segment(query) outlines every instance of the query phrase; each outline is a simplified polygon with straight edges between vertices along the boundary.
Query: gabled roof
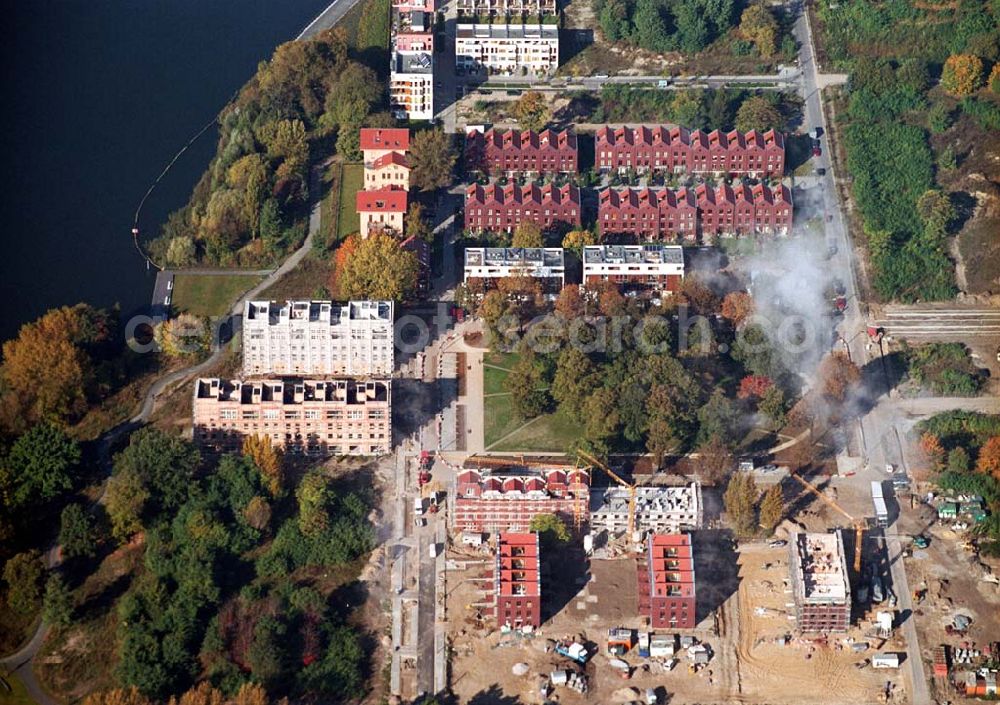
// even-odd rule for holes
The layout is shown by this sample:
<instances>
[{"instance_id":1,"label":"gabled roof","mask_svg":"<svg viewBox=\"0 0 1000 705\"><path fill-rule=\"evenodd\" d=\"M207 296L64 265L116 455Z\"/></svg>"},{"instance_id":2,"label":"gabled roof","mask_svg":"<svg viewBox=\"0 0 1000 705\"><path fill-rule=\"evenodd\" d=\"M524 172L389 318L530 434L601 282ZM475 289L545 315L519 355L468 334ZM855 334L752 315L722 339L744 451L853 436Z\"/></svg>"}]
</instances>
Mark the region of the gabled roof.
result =
<instances>
[{"instance_id":1,"label":"gabled roof","mask_svg":"<svg viewBox=\"0 0 1000 705\"><path fill-rule=\"evenodd\" d=\"M356 208L358 212L405 213L407 206L407 192L398 188L385 188L380 190L358 191L356 197Z\"/></svg>"},{"instance_id":2,"label":"gabled roof","mask_svg":"<svg viewBox=\"0 0 1000 705\"><path fill-rule=\"evenodd\" d=\"M380 169L390 165L400 166L409 169L410 167L407 156L395 151L384 154L373 161L371 167L374 169Z\"/></svg>"},{"instance_id":3,"label":"gabled roof","mask_svg":"<svg viewBox=\"0 0 1000 705\"><path fill-rule=\"evenodd\" d=\"M360 147L361 151L370 150L388 150L407 151L409 147L409 130L404 128L362 128L360 132Z\"/></svg>"}]
</instances>

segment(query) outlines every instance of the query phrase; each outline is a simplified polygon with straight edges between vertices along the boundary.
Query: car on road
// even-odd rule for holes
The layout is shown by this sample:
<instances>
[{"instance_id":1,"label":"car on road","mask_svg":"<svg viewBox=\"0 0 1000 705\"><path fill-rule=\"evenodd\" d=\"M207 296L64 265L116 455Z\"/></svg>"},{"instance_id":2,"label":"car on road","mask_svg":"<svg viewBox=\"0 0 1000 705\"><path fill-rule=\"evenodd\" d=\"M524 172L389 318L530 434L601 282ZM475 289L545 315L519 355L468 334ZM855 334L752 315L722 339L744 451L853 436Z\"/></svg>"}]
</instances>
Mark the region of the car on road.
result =
<instances>
[{"instance_id":1,"label":"car on road","mask_svg":"<svg viewBox=\"0 0 1000 705\"><path fill-rule=\"evenodd\" d=\"M670 84L670 80L668 79L660 79L658 82L658 88L665 89L663 88L668 88Z\"/></svg>"},{"instance_id":2,"label":"car on road","mask_svg":"<svg viewBox=\"0 0 1000 705\"><path fill-rule=\"evenodd\" d=\"M826 175L826 169L824 168L817 168L816 171L817 176L821 176L821 177Z\"/></svg>"},{"instance_id":3,"label":"car on road","mask_svg":"<svg viewBox=\"0 0 1000 705\"><path fill-rule=\"evenodd\" d=\"M778 548L783 547L787 545L787 540L777 539L779 540L773 540L767 543L769 548Z\"/></svg>"},{"instance_id":4,"label":"car on road","mask_svg":"<svg viewBox=\"0 0 1000 705\"><path fill-rule=\"evenodd\" d=\"M812 148L812 155L813 157L817 157L821 156L822 152L820 147L817 145Z\"/></svg>"},{"instance_id":5,"label":"car on road","mask_svg":"<svg viewBox=\"0 0 1000 705\"><path fill-rule=\"evenodd\" d=\"M602 73L600 74L596 74L595 73L594 78L599 79L608 79L610 76L607 74Z\"/></svg>"}]
</instances>

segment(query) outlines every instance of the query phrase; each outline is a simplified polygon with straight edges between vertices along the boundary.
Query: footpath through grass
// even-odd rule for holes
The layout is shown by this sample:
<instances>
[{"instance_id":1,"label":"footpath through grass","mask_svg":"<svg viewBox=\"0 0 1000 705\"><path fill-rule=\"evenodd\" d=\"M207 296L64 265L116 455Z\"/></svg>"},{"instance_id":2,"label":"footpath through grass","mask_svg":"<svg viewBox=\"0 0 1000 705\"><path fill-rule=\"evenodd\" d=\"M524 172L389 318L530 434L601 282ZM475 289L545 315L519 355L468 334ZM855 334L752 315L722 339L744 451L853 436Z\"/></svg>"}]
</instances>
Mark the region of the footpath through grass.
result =
<instances>
[{"instance_id":1,"label":"footpath through grass","mask_svg":"<svg viewBox=\"0 0 1000 705\"><path fill-rule=\"evenodd\" d=\"M175 276L172 303L174 310L179 313L188 313L199 316L219 316L225 314L237 299L245 292L261 281L263 277L251 274L223 274L201 275L180 273Z\"/></svg>"},{"instance_id":2,"label":"footpath through grass","mask_svg":"<svg viewBox=\"0 0 1000 705\"><path fill-rule=\"evenodd\" d=\"M527 420L515 415L505 383L509 371L518 361L517 353L489 353L484 358L483 392L484 396L484 442L487 450L510 452L561 452L567 450L570 444L580 436L580 426L558 411Z\"/></svg>"}]
</instances>

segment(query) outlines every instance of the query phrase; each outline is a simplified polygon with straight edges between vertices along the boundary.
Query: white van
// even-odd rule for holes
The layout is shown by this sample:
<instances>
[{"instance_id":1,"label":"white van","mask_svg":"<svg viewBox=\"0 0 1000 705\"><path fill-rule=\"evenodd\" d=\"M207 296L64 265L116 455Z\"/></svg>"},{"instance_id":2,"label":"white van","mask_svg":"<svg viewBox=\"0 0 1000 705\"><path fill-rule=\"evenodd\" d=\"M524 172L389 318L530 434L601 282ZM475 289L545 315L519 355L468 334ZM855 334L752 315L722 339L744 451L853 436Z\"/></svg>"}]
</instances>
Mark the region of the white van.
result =
<instances>
[{"instance_id":1,"label":"white van","mask_svg":"<svg viewBox=\"0 0 1000 705\"><path fill-rule=\"evenodd\" d=\"M430 558L436 558L438 555L438 546L436 542L429 543L429 554Z\"/></svg>"}]
</instances>

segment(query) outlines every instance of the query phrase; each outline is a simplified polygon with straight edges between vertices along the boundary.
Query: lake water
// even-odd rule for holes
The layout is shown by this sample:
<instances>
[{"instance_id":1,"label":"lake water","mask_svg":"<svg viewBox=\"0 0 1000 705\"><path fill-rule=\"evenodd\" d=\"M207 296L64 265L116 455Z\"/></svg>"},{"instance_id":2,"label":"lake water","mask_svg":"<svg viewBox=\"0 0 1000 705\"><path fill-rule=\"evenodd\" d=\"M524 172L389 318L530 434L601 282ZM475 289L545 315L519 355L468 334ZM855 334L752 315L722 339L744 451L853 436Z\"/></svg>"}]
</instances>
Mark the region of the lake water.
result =
<instances>
[{"instance_id":1,"label":"lake water","mask_svg":"<svg viewBox=\"0 0 1000 705\"><path fill-rule=\"evenodd\" d=\"M0 148L5 162L0 193L0 341L14 336L19 326L53 307L85 301L102 307L118 303L126 313L148 304L154 277L134 249L130 233L135 208L148 187L180 147L217 112L280 42L292 39L328 4L329 0L49 0L45 2L5 3L0 39L3 98L0 113ZM144 236L154 236L167 214L184 203L215 150L216 133L210 130L182 157L146 203L140 223Z\"/></svg>"}]
</instances>

